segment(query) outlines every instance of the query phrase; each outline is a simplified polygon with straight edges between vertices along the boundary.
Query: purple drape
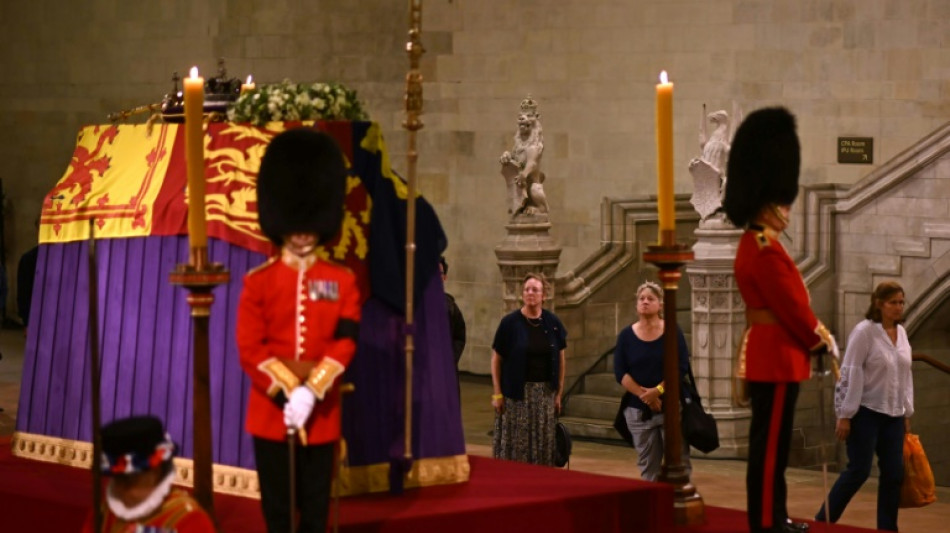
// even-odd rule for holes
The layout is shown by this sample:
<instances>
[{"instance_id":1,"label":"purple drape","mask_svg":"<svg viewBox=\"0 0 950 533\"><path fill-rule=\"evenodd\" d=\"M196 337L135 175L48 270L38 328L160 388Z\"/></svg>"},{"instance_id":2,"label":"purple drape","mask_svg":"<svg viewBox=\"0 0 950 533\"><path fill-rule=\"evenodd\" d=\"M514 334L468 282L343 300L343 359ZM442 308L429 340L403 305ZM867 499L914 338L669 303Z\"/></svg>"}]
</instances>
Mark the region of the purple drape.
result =
<instances>
[{"instance_id":1,"label":"purple drape","mask_svg":"<svg viewBox=\"0 0 950 533\"><path fill-rule=\"evenodd\" d=\"M167 278L177 264L188 260L188 237L172 236L98 240L97 250L102 423L125 416L149 413L161 417L184 457L192 457L192 326L185 289L171 285ZM88 265L87 242L41 245L39 254L24 364L16 430L80 441L91 441L91 414L89 362ZM253 468L253 448L243 428L248 383L237 361L234 330L237 302L244 273L265 260L262 255L212 239L208 240L210 261L224 263L231 272L231 283L216 288L209 327L210 380L215 463Z\"/></svg>"},{"instance_id":2,"label":"purple drape","mask_svg":"<svg viewBox=\"0 0 950 533\"><path fill-rule=\"evenodd\" d=\"M163 419L182 456L192 457L192 325L186 300L187 290L169 284L168 277L177 264L187 261L188 245L186 236L97 240L102 408L102 422L135 414L151 413ZM17 425L17 431L81 441L91 441L87 242L40 245L23 370ZM364 305L358 352L345 378L356 385L356 391L344 399L344 434L350 447L350 466L383 463L402 454L403 436L404 340L401 313L372 298ZM210 261L223 263L230 272L231 282L215 289L209 329L214 463L254 469L252 442L243 428L249 383L238 363L235 335L236 311L244 274L265 260L263 255L210 238ZM456 378L441 280L436 274L429 279L415 317L414 412L414 457L444 457L465 453Z\"/></svg>"},{"instance_id":3,"label":"purple drape","mask_svg":"<svg viewBox=\"0 0 950 533\"><path fill-rule=\"evenodd\" d=\"M363 306L358 351L345 377L357 387L353 397L344 397L343 433L347 441L351 466L387 463L402 456L404 451L404 398L405 380L404 337L405 323L400 313L376 299L371 299ZM421 302L414 319L413 412L413 457L418 458L451 456L465 453L464 436L462 431L457 381L442 283L438 275L434 275L424 287Z\"/></svg>"}]
</instances>

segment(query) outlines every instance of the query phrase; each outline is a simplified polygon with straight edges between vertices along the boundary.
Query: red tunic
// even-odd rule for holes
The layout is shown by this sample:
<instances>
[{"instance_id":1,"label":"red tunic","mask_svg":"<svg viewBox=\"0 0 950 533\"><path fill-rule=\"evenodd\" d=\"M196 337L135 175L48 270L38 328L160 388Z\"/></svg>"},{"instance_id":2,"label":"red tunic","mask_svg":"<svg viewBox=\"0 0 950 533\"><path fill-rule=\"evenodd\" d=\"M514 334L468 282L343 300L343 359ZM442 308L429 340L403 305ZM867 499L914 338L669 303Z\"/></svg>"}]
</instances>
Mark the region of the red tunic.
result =
<instances>
[{"instance_id":1,"label":"red tunic","mask_svg":"<svg viewBox=\"0 0 950 533\"><path fill-rule=\"evenodd\" d=\"M746 380L756 382L801 382L810 376L810 362L809 351L821 345L823 340L819 333L825 330L810 308L810 297L800 273L792 259L778 240L776 231L766 229L748 229L740 239L735 262L735 275L738 288L748 310L759 310L761 314L771 318L764 320L751 320L742 342L740 357L744 355L746 363Z\"/></svg>"},{"instance_id":2,"label":"red tunic","mask_svg":"<svg viewBox=\"0 0 950 533\"><path fill-rule=\"evenodd\" d=\"M128 522L115 516L109 509L107 504L103 503L103 533L133 533L141 526L153 527L157 531L172 533L215 533L215 528L209 517L194 499L182 489L172 489L160 507L153 513L137 521ZM93 518L91 513L83 526L82 533L93 533Z\"/></svg>"},{"instance_id":3,"label":"red tunic","mask_svg":"<svg viewBox=\"0 0 950 533\"><path fill-rule=\"evenodd\" d=\"M360 299L355 275L345 267L321 260L301 271L276 257L246 275L237 313L237 343L242 367L252 381L246 418L246 431L257 437L273 440L285 440L287 428L284 423L282 407L272 399L282 392L287 397L299 382L280 361L320 363L326 356L347 367L356 351L356 340L350 336L337 337L338 325L342 320L355 326L360 320ZM335 383L322 401L317 400L306 427L308 444L321 444L336 441L340 436L339 388Z\"/></svg>"}]
</instances>

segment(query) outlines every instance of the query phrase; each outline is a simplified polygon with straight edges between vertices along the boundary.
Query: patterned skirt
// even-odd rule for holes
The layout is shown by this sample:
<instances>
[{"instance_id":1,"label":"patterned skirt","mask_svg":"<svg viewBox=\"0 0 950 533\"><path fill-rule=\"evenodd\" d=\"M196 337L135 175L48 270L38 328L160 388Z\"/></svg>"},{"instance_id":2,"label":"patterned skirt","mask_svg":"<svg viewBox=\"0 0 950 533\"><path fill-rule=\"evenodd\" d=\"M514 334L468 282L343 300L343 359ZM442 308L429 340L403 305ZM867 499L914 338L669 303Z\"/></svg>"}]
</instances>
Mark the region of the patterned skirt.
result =
<instances>
[{"instance_id":1,"label":"patterned skirt","mask_svg":"<svg viewBox=\"0 0 950 533\"><path fill-rule=\"evenodd\" d=\"M504 413L495 417L493 440L493 458L550 466L554 466L555 444L555 429L556 423L554 399L556 393L546 382L529 382L524 385L524 400L504 399Z\"/></svg>"}]
</instances>

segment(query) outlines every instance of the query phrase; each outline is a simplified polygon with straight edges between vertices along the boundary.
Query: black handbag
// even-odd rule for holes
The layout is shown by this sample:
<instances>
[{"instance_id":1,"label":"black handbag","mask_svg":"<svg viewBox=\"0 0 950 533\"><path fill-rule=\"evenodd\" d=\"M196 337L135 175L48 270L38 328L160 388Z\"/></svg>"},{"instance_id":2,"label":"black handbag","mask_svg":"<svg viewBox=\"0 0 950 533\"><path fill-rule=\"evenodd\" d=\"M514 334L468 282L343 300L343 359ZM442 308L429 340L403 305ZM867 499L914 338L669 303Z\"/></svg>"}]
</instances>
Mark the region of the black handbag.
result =
<instances>
[{"instance_id":1,"label":"black handbag","mask_svg":"<svg viewBox=\"0 0 950 533\"><path fill-rule=\"evenodd\" d=\"M706 412L702 406L700 397L695 385L691 365L688 369L689 382L682 385L681 392L681 420L682 436L690 446L704 453L710 453L719 447L718 428L714 417Z\"/></svg>"},{"instance_id":2,"label":"black handbag","mask_svg":"<svg viewBox=\"0 0 950 533\"><path fill-rule=\"evenodd\" d=\"M563 467L569 463L569 459L572 451L572 444L570 432L564 424L558 421L555 430L555 453L554 464L558 467Z\"/></svg>"}]
</instances>

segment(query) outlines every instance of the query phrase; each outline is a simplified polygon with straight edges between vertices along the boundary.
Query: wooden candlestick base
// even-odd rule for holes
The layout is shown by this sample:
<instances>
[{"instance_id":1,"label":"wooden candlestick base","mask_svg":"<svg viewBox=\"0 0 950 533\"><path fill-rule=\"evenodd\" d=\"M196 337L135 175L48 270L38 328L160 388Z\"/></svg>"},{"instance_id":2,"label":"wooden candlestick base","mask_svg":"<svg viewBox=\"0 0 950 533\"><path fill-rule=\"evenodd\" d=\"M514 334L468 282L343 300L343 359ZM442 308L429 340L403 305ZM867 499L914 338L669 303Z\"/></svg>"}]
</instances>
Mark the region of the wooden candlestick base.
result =
<instances>
[{"instance_id":1,"label":"wooden candlestick base","mask_svg":"<svg viewBox=\"0 0 950 533\"><path fill-rule=\"evenodd\" d=\"M675 422L680 420L680 379L676 315L676 295L683 265L693 259L694 255L689 246L674 242L673 231L662 231L661 244L648 246L648 251L644 253L644 260L657 266L664 295L664 303L663 364L665 389L663 405L664 422L664 461L659 480L674 485L674 518L678 525L697 525L703 523L705 513L703 500L690 480L689 474L682 460L683 439L680 424Z\"/></svg>"},{"instance_id":2,"label":"wooden candlestick base","mask_svg":"<svg viewBox=\"0 0 950 533\"><path fill-rule=\"evenodd\" d=\"M220 264L210 264L207 260L207 249L203 247L190 250L190 264L180 264L170 275L170 282L174 285L184 286L189 292L187 299L193 321L193 357L193 437L194 497L214 521L212 471L212 441L210 391L209 346L208 328L211 306L214 300L212 290L217 286L229 282L229 272Z\"/></svg>"}]
</instances>

